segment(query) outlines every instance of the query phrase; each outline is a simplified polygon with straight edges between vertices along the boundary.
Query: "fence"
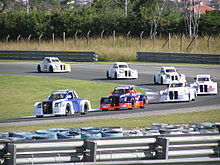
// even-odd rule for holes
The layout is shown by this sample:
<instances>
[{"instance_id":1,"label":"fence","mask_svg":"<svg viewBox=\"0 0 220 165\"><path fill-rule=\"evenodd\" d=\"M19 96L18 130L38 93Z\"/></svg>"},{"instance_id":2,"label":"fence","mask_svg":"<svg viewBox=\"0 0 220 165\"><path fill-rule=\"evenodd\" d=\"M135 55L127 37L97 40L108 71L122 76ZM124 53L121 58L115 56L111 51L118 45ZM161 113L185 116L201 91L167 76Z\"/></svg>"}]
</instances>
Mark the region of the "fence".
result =
<instances>
[{"instance_id":1,"label":"fence","mask_svg":"<svg viewBox=\"0 0 220 165\"><path fill-rule=\"evenodd\" d=\"M192 158L190 162L200 162L201 165L205 162L216 162L220 163L220 133L216 134L195 134L169 135L147 136L114 137L110 138L69 140L27 141L14 142L6 141L8 142L0 141L0 161L2 158L3 165L28 164L47 163L88 162L93 162L106 163L112 160L111 164L120 162L120 164L125 163L129 160L134 162L138 160L146 161L145 164L150 163L152 159L155 164L162 161L164 164L171 161L175 163L182 162L187 162L188 158Z\"/></svg>"},{"instance_id":2,"label":"fence","mask_svg":"<svg viewBox=\"0 0 220 165\"><path fill-rule=\"evenodd\" d=\"M69 61L86 62L94 62L98 61L98 55L94 52L87 51L83 52L75 51L25 51L7 50L0 50L0 59L5 60L41 60L45 57L57 57L61 60L65 61Z\"/></svg>"},{"instance_id":3,"label":"fence","mask_svg":"<svg viewBox=\"0 0 220 165\"><path fill-rule=\"evenodd\" d=\"M220 64L220 54L198 54L180 53L171 53L153 52L137 52L137 61L144 62L153 62L172 63L186 63L203 64Z\"/></svg>"}]
</instances>

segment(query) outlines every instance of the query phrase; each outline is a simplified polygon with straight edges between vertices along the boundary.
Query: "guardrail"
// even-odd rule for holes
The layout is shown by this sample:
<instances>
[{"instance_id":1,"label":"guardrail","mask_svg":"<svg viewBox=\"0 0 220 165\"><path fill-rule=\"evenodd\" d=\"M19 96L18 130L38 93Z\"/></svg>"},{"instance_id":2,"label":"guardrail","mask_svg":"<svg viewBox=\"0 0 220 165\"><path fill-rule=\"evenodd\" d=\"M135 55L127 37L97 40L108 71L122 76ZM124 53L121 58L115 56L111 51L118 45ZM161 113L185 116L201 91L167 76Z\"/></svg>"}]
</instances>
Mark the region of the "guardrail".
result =
<instances>
[{"instance_id":1,"label":"guardrail","mask_svg":"<svg viewBox=\"0 0 220 165\"><path fill-rule=\"evenodd\" d=\"M85 62L94 62L98 61L98 56L96 53L96 52L85 51L79 52L81 51L26 51L8 50L0 50L0 59L5 60L41 60L45 58L43 57L57 57L61 60L64 61L68 61Z\"/></svg>"},{"instance_id":2,"label":"guardrail","mask_svg":"<svg viewBox=\"0 0 220 165\"><path fill-rule=\"evenodd\" d=\"M180 162L188 158L195 158L190 162L198 162L202 159L195 159L202 157L208 158L203 160L203 162L220 162L220 133L216 134L198 134L194 135L190 134L176 135L143 136L117 137L93 139L58 140L38 141L22 141L18 142L4 141L0 142L0 161L2 158L2 164L6 165L25 164L49 163L86 162L100 162L104 163L108 161L118 162L124 163L128 160L132 161L137 160L147 160L162 161L165 163L173 161Z\"/></svg>"},{"instance_id":3,"label":"guardrail","mask_svg":"<svg viewBox=\"0 0 220 165\"><path fill-rule=\"evenodd\" d=\"M185 63L202 64L220 64L220 54L199 54L181 53L171 53L153 52L136 52L137 57L137 61L144 62L152 62L171 63Z\"/></svg>"}]
</instances>

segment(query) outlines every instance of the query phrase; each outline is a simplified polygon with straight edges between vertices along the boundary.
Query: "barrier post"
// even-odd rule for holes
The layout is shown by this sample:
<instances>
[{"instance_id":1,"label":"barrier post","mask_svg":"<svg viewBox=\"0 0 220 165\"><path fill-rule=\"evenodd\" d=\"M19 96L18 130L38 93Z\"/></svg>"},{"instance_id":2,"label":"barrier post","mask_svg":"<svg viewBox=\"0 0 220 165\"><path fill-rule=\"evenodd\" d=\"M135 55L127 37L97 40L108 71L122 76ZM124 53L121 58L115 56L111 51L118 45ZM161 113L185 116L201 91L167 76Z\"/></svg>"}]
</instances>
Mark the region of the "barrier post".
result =
<instances>
[{"instance_id":1,"label":"barrier post","mask_svg":"<svg viewBox=\"0 0 220 165\"><path fill-rule=\"evenodd\" d=\"M84 145L85 145L85 149L89 149L90 151L89 156L86 155L84 159L89 162L96 162L97 147L97 143L93 141L85 140Z\"/></svg>"},{"instance_id":2,"label":"barrier post","mask_svg":"<svg viewBox=\"0 0 220 165\"><path fill-rule=\"evenodd\" d=\"M157 148L156 149L156 157L160 159L166 159L166 160L168 159L169 143L169 139L161 137L158 137L156 143Z\"/></svg>"},{"instance_id":3,"label":"barrier post","mask_svg":"<svg viewBox=\"0 0 220 165\"><path fill-rule=\"evenodd\" d=\"M7 152L9 156L7 162L6 160L6 165L16 165L16 146L17 145L13 144L8 143L7 146Z\"/></svg>"}]
</instances>

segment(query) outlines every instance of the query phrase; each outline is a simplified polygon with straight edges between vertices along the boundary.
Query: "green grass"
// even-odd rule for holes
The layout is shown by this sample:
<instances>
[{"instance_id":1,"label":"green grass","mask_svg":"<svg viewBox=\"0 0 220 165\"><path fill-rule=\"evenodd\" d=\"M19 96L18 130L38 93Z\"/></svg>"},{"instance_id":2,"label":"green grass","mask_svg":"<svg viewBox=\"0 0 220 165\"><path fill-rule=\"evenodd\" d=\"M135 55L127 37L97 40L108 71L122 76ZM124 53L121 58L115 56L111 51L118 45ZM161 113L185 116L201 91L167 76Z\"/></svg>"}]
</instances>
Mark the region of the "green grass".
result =
<instances>
[{"instance_id":1,"label":"green grass","mask_svg":"<svg viewBox=\"0 0 220 165\"><path fill-rule=\"evenodd\" d=\"M46 100L49 95L55 90L74 89L80 97L90 100L93 108L98 108L99 104L100 98L104 96L108 96L115 86L119 85L117 84L107 83L91 81L87 81L68 79L61 79L42 77L30 77L20 76L4 75L0 75L0 111L1 109L0 117L1 119L18 117L29 116L33 115L33 106L35 102Z\"/></svg>"},{"instance_id":2,"label":"green grass","mask_svg":"<svg viewBox=\"0 0 220 165\"><path fill-rule=\"evenodd\" d=\"M42 77L30 77L22 76L4 75L0 75L0 111L1 109L0 117L1 119L18 117L29 116L33 115L33 106L35 102L40 101L46 100L48 95L50 95L52 91L56 90L65 89L72 89L76 90L79 96L84 98L90 100L93 108L99 107L100 97L109 95L109 93L117 84L98 82L77 80L71 79L61 79ZM220 122L220 110L213 110L211 111L197 112L177 114L161 115L138 117L133 118L113 119L98 120L94 121L72 122L59 123L57 127L58 123L50 124L24 125L26 126L0 127L0 131L32 131L40 129L58 128L79 128L85 126L93 126L97 127L104 126L119 126L125 128L142 128L150 126L153 123L182 124L198 122Z\"/></svg>"},{"instance_id":3,"label":"green grass","mask_svg":"<svg viewBox=\"0 0 220 165\"><path fill-rule=\"evenodd\" d=\"M220 110L213 110L211 111L196 112L188 113L175 114L163 115L148 116L140 117L129 118L117 119L110 119L90 121L77 122L59 123L59 126L57 126L57 123L51 124L42 124L25 126L7 127L0 127L0 131L6 131L4 132L15 131L32 131L41 129L60 128L80 128L86 126L102 127L103 126L117 126L125 128L145 128L150 126L151 124L156 123L177 124L185 124L203 122L212 122L212 123L220 121Z\"/></svg>"}]
</instances>

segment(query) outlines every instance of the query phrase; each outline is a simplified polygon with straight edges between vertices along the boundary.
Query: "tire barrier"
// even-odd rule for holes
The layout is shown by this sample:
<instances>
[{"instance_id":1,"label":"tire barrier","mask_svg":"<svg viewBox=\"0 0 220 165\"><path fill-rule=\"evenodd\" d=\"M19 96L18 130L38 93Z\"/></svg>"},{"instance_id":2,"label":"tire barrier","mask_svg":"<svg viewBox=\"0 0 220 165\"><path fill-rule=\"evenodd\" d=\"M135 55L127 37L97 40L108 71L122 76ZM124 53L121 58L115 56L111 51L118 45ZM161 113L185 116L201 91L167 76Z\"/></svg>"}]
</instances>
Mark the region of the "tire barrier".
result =
<instances>
[{"instance_id":1,"label":"tire barrier","mask_svg":"<svg viewBox=\"0 0 220 165\"><path fill-rule=\"evenodd\" d=\"M41 140L23 141L13 141L0 139L0 160L1 164L11 165L28 164L38 164L59 163L63 164L67 162L76 164L81 162L99 162L104 165L107 162L113 164L131 164L131 161L137 161L144 164L152 164L152 160L154 164L177 164L179 163L186 164L190 157L190 162L196 164L212 164L213 162L217 165L220 161L220 133L192 134L177 134L149 136L106 137L100 138L100 132L92 132L88 137L92 139L61 139L57 140L47 139L42 138L50 133L44 133L47 131L40 130ZM139 132L136 130L130 130L127 132ZM57 134L64 134L67 132L64 131ZM94 135L99 135L99 138L94 138ZM12 136L17 136L19 133L11 135ZM170 126L173 130L176 126ZM88 130L86 134L90 134ZM19 139L20 137L14 137Z\"/></svg>"},{"instance_id":2,"label":"tire barrier","mask_svg":"<svg viewBox=\"0 0 220 165\"><path fill-rule=\"evenodd\" d=\"M67 61L84 62L97 62L98 60L98 56L96 52L84 51L85 52L73 51L26 51L8 50L0 50L0 59L3 60L41 60L45 58L46 57L57 57L62 61Z\"/></svg>"},{"instance_id":3,"label":"tire barrier","mask_svg":"<svg viewBox=\"0 0 220 165\"><path fill-rule=\"evenodd\" d=\"M75 132L69 131L71 132L62 132L57 134L58 139L80 139L81 138L81 134L79 132Z\"/></svg>"},{"instance_id":4,"label":"tire barrier","mask_svg":"<svg viewBox=\"0 0 220 165\"><path fill-rule=\"evenodd\" d=\"M4 139L13 141L26 140L38 140L45 139L43 140L52 139L69 139L90 138L113 137L141 136L145 136L168 135L194 134L211 133L219 133L220 131L220 124L206 123L191 123L193 124L183 125L160 124L152 124L150 128L140 129L124 129L120 127L84 127L77 129L72 129L56 128L45 130L37 130L34 132L0 132L0 139Z\"/></svg>"},{"instance_id":5,"label":"tire barrier","mask_svg":"<svg viewBox=\"0 0 220 165\"><path fill-rule=\"evenodd\" d=\"M171 63L185 63L202 64L220 64L220 55L218 54L200 54L182 53L171 53L153 52L136 52L137 57L137 61L142 62L152 62Z\"/></svg>"}]
</instances>

